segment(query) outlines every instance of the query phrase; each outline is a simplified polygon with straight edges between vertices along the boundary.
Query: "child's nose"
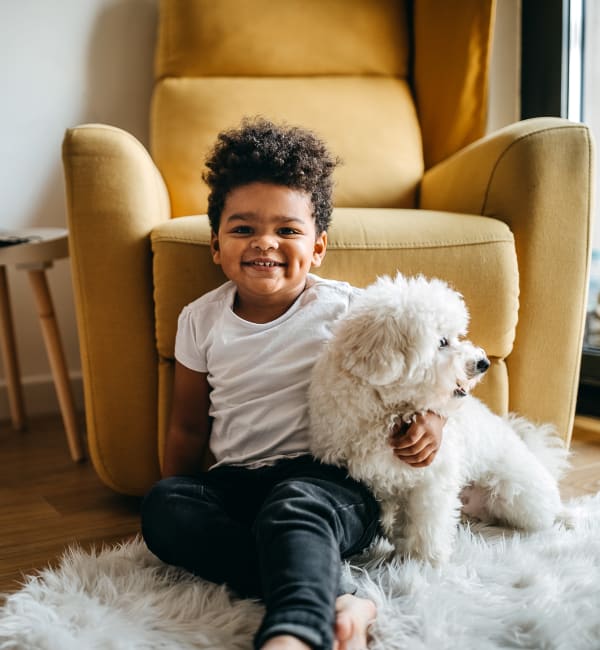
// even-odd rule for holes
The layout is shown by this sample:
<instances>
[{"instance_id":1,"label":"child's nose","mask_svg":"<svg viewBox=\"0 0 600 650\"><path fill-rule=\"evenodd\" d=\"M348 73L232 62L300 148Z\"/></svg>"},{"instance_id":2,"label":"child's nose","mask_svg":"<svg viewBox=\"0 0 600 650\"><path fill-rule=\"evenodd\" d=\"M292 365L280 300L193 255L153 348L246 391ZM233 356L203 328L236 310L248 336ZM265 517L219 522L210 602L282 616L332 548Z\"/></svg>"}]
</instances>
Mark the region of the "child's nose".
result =
<instances>
[{"instance_id":1,"label":"child's nose","mask_svg":"<svg viewBox=\"0 0 600 650\"><path fill-rule=\"evenodd\" d=\"M264 234L262 235L257 235L250 244L258 250L265 251L277 248L278 246L277 238L271 235Z\"/></svg>"}]
</instances>

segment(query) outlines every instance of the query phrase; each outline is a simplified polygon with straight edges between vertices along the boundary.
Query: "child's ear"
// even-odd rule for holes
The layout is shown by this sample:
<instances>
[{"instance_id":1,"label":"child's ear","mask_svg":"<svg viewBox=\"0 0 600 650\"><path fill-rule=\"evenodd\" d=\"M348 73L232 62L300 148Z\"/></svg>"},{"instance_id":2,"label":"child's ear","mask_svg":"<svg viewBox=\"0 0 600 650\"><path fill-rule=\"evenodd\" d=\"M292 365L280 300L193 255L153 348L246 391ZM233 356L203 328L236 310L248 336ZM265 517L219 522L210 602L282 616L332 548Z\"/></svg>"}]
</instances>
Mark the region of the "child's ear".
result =
<instances>
[{"instance_id":1,"label":"child's ear","mask_svg":"<svg viewBox=\"0 0 600 650\"><path fill-rule=\"evenodd\" d=\"M220 264L220 253L218 237L214 232L211 232L211 236L210 247L212 256L215 264Z\"/></svg>"},{"instance_id":2,"label":"child's ear","mask_svg":"<svg viewBox=\"0 0 600 650\"><path fill-rule=\"evenodd\" d=\"M319 267L325 255L326 250L327 246L327 233L323 230L316 238L313 251L312 266Z\"/></svg>"}]
</instances>

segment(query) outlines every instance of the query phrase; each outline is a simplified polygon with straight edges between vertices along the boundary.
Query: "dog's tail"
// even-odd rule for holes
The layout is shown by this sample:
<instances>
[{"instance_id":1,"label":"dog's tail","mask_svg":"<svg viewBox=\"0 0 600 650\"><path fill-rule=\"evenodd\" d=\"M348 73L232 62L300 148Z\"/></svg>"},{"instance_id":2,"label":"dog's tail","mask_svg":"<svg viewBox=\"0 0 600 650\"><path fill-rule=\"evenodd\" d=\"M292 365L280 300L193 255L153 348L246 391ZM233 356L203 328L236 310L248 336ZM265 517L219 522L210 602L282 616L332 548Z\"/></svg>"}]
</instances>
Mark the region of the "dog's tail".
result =
<instances>
[{"instance_id":1,"label":"dog's tail","mask_svg":"<svg viewBox=\"0 0 600 650\"><path fill-rule=\"evenodd\" d=\"M505 417L508 423L555 479L559 481L569 467L569 458L570 454L563 441L559 436L554 426L550 424L536 425L524 418L513 414L509 414Z\"/></svg>"}]
</instances>

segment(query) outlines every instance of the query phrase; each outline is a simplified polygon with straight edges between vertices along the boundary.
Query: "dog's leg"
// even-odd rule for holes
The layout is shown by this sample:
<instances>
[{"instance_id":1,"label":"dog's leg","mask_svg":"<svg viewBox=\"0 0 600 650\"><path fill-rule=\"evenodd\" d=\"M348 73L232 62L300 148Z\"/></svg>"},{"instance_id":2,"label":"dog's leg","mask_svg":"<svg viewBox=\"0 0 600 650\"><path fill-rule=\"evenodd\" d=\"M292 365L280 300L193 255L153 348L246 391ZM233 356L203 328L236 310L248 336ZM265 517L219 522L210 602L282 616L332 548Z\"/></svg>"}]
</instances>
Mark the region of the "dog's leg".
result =
<instances>
[{"instance_id":1,"label":"dog's leg","mask_svg":"<svg viewBox=\"0 0 600 650\"><path fill-rule=\"evenodd\" d=\"M424 560L438 566L448 561L452 551L460 514L461 503L459 497L459 486L458 481L439 480L431 473L425 480L413 488L409 494L403 518L406 525L395 529L392 541L398 554Z\"/></svg>"},{"instance_id":2,"label":"dog's leg","mask_svg":"<svg viewBox=\"0 0 600 650\"><path fill-rule=\"evenodd\" d=\"M529 531L541 530L551 527L562 511L562 506L558 484L545 466L526 449L521 450L512 448L498 460L492 476L483 483L489 496L487 508L492 518L514 527Z\"/></svg>"}]
</instances>

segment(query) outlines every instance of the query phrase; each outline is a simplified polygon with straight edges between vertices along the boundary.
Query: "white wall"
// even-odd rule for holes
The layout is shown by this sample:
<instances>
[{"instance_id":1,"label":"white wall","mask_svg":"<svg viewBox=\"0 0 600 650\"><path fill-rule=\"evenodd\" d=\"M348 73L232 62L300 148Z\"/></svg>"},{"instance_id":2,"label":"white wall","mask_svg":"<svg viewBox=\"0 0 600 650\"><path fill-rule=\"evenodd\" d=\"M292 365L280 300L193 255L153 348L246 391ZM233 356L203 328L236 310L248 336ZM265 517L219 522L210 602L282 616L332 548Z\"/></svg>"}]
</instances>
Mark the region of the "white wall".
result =
<instances>
[{"instance_id":1,"label":"white wall","mask_svg":"<svg viewBox=\"0 0 600 650\"><path fill-rule=\"evenodd\" d=\"M60 155L62 138L66 128L85 122L103 122L125 128L147 145L149 99L151 93L153 50L156 34L157 0L15 0L0 3L0 161L0 194L2 201L0 228L66 226L64 193ZM58 410L41 335L28 285L23 273L9 270L9 278L26 406L29 414ZM489 121L490 128L497 128L518 119L518 32L519 0L500 0L495 50L502 48L503 56L493 56L492 105ZM68 260L61 260L47 273L78 403L82 407L80 363ZM0 381L0 419L8 418L8 405L4 383Z\"/></svg>"},{"instance_id":2,"label":"white wall","mask_svg":"<svg viewBox=\"0 0 600 650\"><path fill-rule=\"evenodd\" d=\"M18 228L42 226L66 226L66 218L61 159L61 144L65 128L86 122L105 122L125 128L147 144L148 106L151 92L153 52L157 19L157 0L20 0L0 3L0 194L2 201L0 228ZM58 410L45 351L26 275L9 268L9 282L27 414ZM82 407L79 354L68 260L59 260L47 273L65 349L68 366L73 377L78 404ZM4 381L0 385L0 419L8 418L8 404Z\"/></svg>"}]
</instances>

